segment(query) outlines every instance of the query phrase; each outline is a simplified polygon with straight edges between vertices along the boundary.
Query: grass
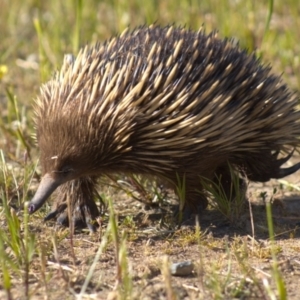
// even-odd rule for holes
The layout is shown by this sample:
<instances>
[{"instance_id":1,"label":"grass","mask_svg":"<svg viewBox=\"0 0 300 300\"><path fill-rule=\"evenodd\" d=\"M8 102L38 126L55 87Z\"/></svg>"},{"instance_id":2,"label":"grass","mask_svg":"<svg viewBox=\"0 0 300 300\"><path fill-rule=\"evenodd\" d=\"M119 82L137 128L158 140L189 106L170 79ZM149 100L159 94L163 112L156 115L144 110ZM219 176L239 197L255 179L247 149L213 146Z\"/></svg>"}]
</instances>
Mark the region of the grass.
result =
<instances>
[{"instance_id":1,"label":"grass","mask_svg":"<svg viewBox=\"0 0 300 300\"><path fill-rule=\"evenodd\" d=\"M164 205L171 196L168 191L138 176L106 178L101 191L102 198L107 200L110 214L99 221L102 226L95 235L89 235L84 231L77 235L70 234L68 230L44 224L41 219L50 208L48 204L45 209L29 218L26 212L26 201L31 199L39 181L38 152L33 136L34 130L32 105L41 84L49 79L55 70L60 68L65 53L76 54L82 45L104 40L128 27L133 28L140 25L156 22L164 25L172 23L197 29L203 24L208 32L218 28L220 37L232 37L240 41L241 47L256 51L264 62L272 64L274 72L279 73L292 89L297 90L300 85L300 30L300 8L298 0L257 1L179 0L152 1L124 0L84 1L80 0L52 1L28 0L2 0L0 4L0 114L0 267L1 271L0 298L14 299L19 298L72 299L76 297L80 299L139 299L143 298L182 299L230 299L234 298L277 299L297 299L298 278L297 273L297 261L292 259L300 250L297 229L286 227L277 221L278 213L273 205L273 220L267 205L267 214L263 208L253 207L253 216L238 209L233 211L224 201L222 211L233 220L240 218L246 228L224 228L222 215L211 208L201 222L201 226L176 228L166 215L162 220L152 209L141 217L141 205L131 199L142 198L144 203L153 202ZM192 260L196 265L196 270L189 278L177 278L170 275L169 266L173 261ZM300 184L281 180L283 193L298 190ZM277 182L264 187L259 187L267 198L273 199L273 187ZM282 268L282 264L287 260L292 261L294 272ZM181 204L184 200L184 181L178 185ZM259 199L259 191L252 187L252 198ZM11 206L25 208L16 211Z\"/></svg>"},{"instance_id":2,"label":"grass","mask_svg":"<svg viewBox=\"0 0 300 300\"><path fill-rule=\"evenodd\" d=\"M205 190L209 192L213 200L212 206L219 210L231 223L238 222L245 208L246 196L246 187L242 186L247 184L244 178L242 183L239 174L236 173L233 168L229 165L230 172L230 176L232 179L232 183L230 189L230 194L226 195L223 187L220 183L222 178L218 178L218 182L216 183L205 178L201 178L200 180Z\"/></svg>"}]
</instances>

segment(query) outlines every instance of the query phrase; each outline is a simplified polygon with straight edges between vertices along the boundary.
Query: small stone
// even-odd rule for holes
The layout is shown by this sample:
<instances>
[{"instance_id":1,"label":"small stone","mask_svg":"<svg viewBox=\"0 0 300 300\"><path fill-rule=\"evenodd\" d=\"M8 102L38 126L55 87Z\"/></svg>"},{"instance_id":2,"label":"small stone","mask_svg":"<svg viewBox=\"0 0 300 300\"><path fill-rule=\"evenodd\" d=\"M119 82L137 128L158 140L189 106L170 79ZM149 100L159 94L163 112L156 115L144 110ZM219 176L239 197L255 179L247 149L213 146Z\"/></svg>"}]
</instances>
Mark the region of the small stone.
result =
<instances>
[{"instance_id":1,"label":"small stone","mask_svg":"<svg viewBox=\"0 0 300 300\"><path fill-rule=\"evenodd\" d=\"M175 276L186 276L191 275L194 269L194 264L190 261L184 261L186 262L173 263L171 266L170 270L172 275Z\"/></svg>"}]
</instances>

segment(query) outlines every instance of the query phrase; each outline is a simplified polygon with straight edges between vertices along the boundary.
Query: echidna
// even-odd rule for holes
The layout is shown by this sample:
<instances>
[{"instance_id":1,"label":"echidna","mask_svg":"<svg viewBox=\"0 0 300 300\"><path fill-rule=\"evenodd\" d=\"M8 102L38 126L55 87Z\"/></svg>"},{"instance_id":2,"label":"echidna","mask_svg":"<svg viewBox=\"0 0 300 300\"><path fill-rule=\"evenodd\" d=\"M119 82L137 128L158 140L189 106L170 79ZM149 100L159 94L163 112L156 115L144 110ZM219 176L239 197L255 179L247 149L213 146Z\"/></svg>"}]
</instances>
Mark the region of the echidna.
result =
<instances>
[{"instance_id":1,"label":"echidna","mask_svg":"<svg viewBox=\"0 0 300 300\"><path fill-rule=\"evenodd\" d=\"M272 75L271 68L261 64L254 54L249 54L227 39L221 41L214 32L207 35L203 30L196 32L183 28L153 26L126 32L106 42L84 47L74 60L65 60L61 71L50 81L43 86L35 107L38 146L40 150L43 178L35 195L29 206L30 214L39 209L50 195L58 188L57 208L50 217L64 209L67 197L72 202L74 215L79 212L85 222L96 217L99 211L93 200L98 175L110 173L133 173L154 175L176 185L178 178L186 180L186 209L196 212L208 205L202 189L199 176L220 182L226 191L231 182L229 165L244 173L249 180L263 182L273 178L281 178L294 172L300 168L300 163L284 169L280 166L291 157L293 150L299 147L300 127L300 113L297 108L299 98L288 89L278 76ZM284 158L278 158L284 153L288 155Z\"/></svg>"}]
</instances>

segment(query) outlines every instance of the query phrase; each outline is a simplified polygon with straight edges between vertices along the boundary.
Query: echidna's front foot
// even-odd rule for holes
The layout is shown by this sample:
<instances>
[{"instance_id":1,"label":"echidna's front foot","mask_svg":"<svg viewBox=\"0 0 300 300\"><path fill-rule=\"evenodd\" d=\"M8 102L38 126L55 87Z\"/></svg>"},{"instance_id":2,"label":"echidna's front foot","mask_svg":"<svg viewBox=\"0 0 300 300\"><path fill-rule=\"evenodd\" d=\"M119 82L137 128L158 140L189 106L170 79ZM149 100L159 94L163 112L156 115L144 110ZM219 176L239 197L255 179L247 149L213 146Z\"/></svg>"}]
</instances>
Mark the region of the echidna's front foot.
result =
<instances>
[{"instance_id":1,"label":"echidna's front foot","mask_svg":"<svg viewBox=\"0 0 300 300\"><path fill-rule=\"evenodd\" d=\"M197 200L191 201L186 202L182 210L180 210L180 205L178 205L174 213L175 218L176 218L179 225L183 223L189 223L190 221L194 222L195 221L195 217L200 215L204 212L208 205L208 200L203 196L198 195Z\"/></svg>"},{"instance_id":2,"label":"echidna's front foot","mask_svg":"<svg viewBox=\"0 0 300 300\"><path fill-rule=\"evenodd\" d=\"M97 207L93 201L89 204L92 206L87 206L86 204L80 205L76 203L75 207L71 208L71 219L73 223L74 229L82 229L88 227L91 232L95 232L98 225L96 220L99 215L99 211ZM44 219L44 221L48 221L56 218L57 223L62 226L68 227L69 223L68 208L66 202L58 204L56 208L49 213Z\"/></svg>"},{"instance_id":3,"label":"echidna's front foot","mask_svg":"<svg viewBox=\"0 0 300 300\"><path fill-rule=\"evenodd\" d=\"M88 227L91 232L95 232L97 225L97 218L100 214L99 210L94 200L94 195L96 180L93 178L81 178L64 184L59 187L56 193L56 199L58 199L55 203L51 212L46 216L44 220L47 221L52 219L56 219L58 224L65 226L69 226L69 213L72 222L73 222L74 229L80 229Z\"/></svg>"}]
</instances>

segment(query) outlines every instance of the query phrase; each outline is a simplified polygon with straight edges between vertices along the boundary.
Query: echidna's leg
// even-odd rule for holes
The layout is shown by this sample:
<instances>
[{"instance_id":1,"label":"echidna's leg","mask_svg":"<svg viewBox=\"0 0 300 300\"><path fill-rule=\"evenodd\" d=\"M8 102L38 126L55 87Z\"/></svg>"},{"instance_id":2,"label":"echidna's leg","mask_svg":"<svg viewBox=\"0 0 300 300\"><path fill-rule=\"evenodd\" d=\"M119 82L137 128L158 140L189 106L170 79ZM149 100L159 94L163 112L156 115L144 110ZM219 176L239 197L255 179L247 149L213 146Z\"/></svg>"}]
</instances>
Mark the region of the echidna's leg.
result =
<instances>
[{"instance_id":1,"label":"echidna's leg","mask_svg":"<svg viewBox=\"0 0 300 300\"><path fill-rule=\"evenodd\" d=\"M239 177L237 173L233 173L236 171L231 170L228 164L224 163L215 169L215 171L211 173L206 171L206 175L201 175L209 181L207 183L208 185L211 179L216 185L220 185L220 190L222 190L222 194L219 196L225 196L228 201L234 201L238 195L245 196L246 188L246 183L244 179ZM208 205L207 194L201 182L200 175L194 174L195 176L186 177L185 182L185 201L182 213L183 219L184 220L190 219L194 214L198 215L206 209Z\"/></svg>"},{"instance_id":2,"label":"echidna's leg","mask_svg":"<svg viewBox=\"0 0 300 300\"><path fill-rule=\"evenodd\" d=\"M223 166L217 168L215 172L214 182L216 185L220 185L219 187L222 192L220 196L225 196L227 200L232 201L236 198L237 195L245 195L246 189L246 183L244 179L239 177L237 173L232 169L231 170L228 164L224 164Z\"/></svg>"},{"instance_id":3,"label":"echidna's leg","mask_svg":"<svg viewBox=\"0 0 300 300\"><path fill-rule=\"evenodd\" d=\"M55 200L52 211L45 217L46 221L51 219L56 218L58 223L65 226L68 226L69 222L67 205L69 200L72 222L74 223L74 227L77 228L88 227L91 231L95 231L95 220L99 215L99 211L94 201L96 181L96 178L86 177L86 178L82 178L68 182L60 186L57 190L55 194Z\"/></svg>"},{"instance_id":4,"label":"echidna's leg","mask_svg":"<svg viewBox=\"0 0 300 300\"><path fill-rule=\"evenodd\" d=\"M181 183L178 187L178 183L175 184L175 189L178 195L179 201L183 201L183 203L179 204L178 208L175 213L177 215L181 209L182 213L182 221L189 220L192 216L201 214L208 206L208 201L204 190L201 184L199 176L196 174L192 176L181 176ZM180 185L183 186L183 182L185 188L180 191ZM179 198L183 197L183 199Z\"/></svg>"},{"instance_id":5,"label":"echidna's leg","mask_svg":"<svg viewBox=\"0 0 300 300\"><path fill-rule=\"evenodd\" d=\"M208 205L208 201L206 196L200 185L196 192L192 189L191 190L187 189L186 194L185 202L183 212L183 220L185 220L189 219L194 215L199 215L206 209Z\"/></svg>"}]
</instances>

